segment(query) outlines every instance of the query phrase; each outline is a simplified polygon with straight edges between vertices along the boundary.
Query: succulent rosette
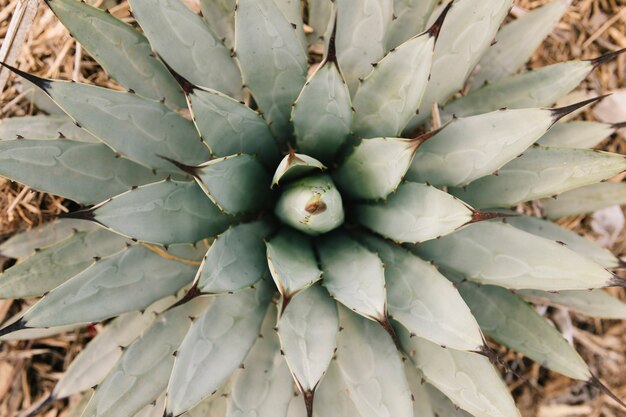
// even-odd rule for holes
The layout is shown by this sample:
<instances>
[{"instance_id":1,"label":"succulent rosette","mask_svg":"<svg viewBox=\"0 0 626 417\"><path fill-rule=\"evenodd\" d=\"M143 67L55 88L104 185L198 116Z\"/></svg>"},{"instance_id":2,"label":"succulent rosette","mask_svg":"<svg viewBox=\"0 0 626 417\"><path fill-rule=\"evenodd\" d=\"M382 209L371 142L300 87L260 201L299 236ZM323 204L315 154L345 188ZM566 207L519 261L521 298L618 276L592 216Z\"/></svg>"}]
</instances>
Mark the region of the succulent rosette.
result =
<instances>
[{"instance_id":1,"label":"succulent rosette","mask_svg":"<svg viewBox=\"0 0 626 417\"><path fill-rule=\"evenodd\" d=\"M436 0L237 0L201 0L201 16L178 0L129 0L138 28L77 0L47 0L48 6L124 91L65 81L45 79L9 68L41 89L58 107L56 114L4 120L0 126L0 175L79 203L81 208L46 226L13 237L0 247L2 254L23 260L0 276L1 298L42 297L1 330L2 339L40 337L112 319L78 356L45 403L97 387L82 403L81 416L239 416L400 417L471 414L477 417L515 417L519 412L493 364L496 358L486 336L564 375L593 384L608 392L559 332L534 310L528 302L567 306L598 317L625 318L626 307L600 288L625 283L611 271L622 265L618 257L551 221L509 210L523 203L562 195L568 204L545 203L548 218L566 210L585 213L584 196L615 184L599 184L626 169L624 156L589 149L620 127L592 122L565 122L561 119L597 99L562 107L553 107L599 65L619 52L586 61L572 61L520 73L527 59L568 7L557 0L501 27L513 0L459 0L438 6Z\"/></svg>"}]
</instances>

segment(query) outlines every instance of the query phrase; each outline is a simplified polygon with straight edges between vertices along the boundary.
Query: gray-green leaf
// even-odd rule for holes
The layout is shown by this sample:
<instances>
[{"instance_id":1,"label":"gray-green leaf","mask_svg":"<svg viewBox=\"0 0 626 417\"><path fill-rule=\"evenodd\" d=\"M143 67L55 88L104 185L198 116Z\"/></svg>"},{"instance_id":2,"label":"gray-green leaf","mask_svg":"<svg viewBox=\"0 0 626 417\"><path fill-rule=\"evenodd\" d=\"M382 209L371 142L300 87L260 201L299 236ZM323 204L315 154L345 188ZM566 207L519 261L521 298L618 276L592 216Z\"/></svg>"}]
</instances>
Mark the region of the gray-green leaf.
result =
<instances>
[{"instance_id":1,"label":"gray-green leaf","mask_svg":"<svg viewBox=\"0 0 626 417\"><path fill-rule=\"evenodd\" d=\"M305 84L292 110L292 117L295 133L297 150L326 162L331 162L350 134L353 120L353 111L348 89L336 63L332 61L325 61Z\"/></svg>"},{"instance_id":2,"label":"gray-green leaf","mask_svg":"<svg viewBox=\"0 0 626 417\"><path fill-rule=\"evenodd\" d=\"M621 205L626 204L626 183L605 182L590 185L572 190L561 194L555 199L548 199L542 200L543 211L546 216L551 219L555 219L567 216L585 214L593 212L615 204Z\"/></svg>"},{"instance_id":3,"label":"gray-green leaf","mask_svg":"<svg viewBox=\"0 0 626 417\"><path fill-rule=\"evenodd\" d=\"M187 120L161 103L144 98L136 94L116 91L85 84L43 79L35 79L39 86L71 117L84 128L123 156L151 168L171 170L172 165L159 156L164 156L190 165L202 163L210 159L210 151L199 139L192 122ZM32 78L29 74L20 73L20 75Z\"/></svg>"},{"instance_id":4,"label":"gray-green leaf","mask_svg":"<svg viewBox=\"0 0 626 417\"><path fill-rule=\"evenodd\" d=\"M200 0L200 5L203 17L214 34L224 41L227 48L231 49L234 47L235 35L235 12L236 0Z\"/></svg>"},{"instance_id":5,"label":"gray-green leaf","mask_svg":"<svg viewBox=\"0 0 626 417\"><path fill-rule=\"evenodd\" d=\"M317 243L322 269L324 271L323 284L328 290L331 296L355 312L373 320L386 321L386 301L384 267L380 258L358 242L344 234L336 233L319 239Z\"/></svg>"},{"instance_id":6,"label":"gray-green leaf","mask_svg":"<svg viewBox=\"0 0 626 417\"><path fill-rule=\"evenodd\" d=\"M65 138L82 142L97 143L101 141L83 129L76 126L72 120L64 114L50 116L42 115L6 118L0 121L0 140L11 140L19 138L35 139L40 140Z\"/></svg>"},{"instance_id":7,"label":"gray-green leaf","mask_svg":"<svg viewBox=\"0 0 626 417\"><path fill-rule=\"evenodd\" d=\"M451 102L442 109L442 118L446 120L454 115L462 117L485 113L497 110L504 107L511 109L534 108L551 106L579 85L594 67L592 61L570 61L544 67L513 76L501 79L488 84L476 90L465 96Z\"/></svg>"},{"instance_id":8,"label":"gray-green leaf","mask_svg":"<svg viewBox=\"0 0 626 417\"><path fill-rule=\"evenodd\" d=\"M190 409L219 388L235 369L239 367L257 339L265 313L272 295L271 286L267 283L262 283L253 289L248 289L235 294L218 296L206 312L196 319L177 353L176 359L167 392L167 413L177 416Z\"/></svg>"},{"instance_id":9,"label":"gray-green leaf","mask_svg":"<svg viewBox=\"0 0 626 417\"><path fill-rule=\"evenodd\" d=\"M448 397L428 383L424 383L424 387L428 394L433 411L437 417L474 417L451 402Z\"/></svg>"},{"instance_id":10,"label":"gray-green leaf","mask_svg":"<svg viewBox=\"0 0 626 417\"><path fill-rule=\"evenodd\" d=\"M559 243L536 236L500 222L479 222L439 239L426 242L413 248L416 253L426 259L434 261L438 266L458 273L470 280L485 284L490 284L512 289L539 289L549 291L557 291L571 289L585 289L609 286L615 283L613 274L594 262L576 253Z\"/></svg>"},{"instance_id":11,"label":"gray-green leaf","mask_svg":"<svg viewBox=\"0 0 626 417\"><path fill-rule=\"evenodd\" d=\"M102 260L52 291L26 312L22 319L25 327L47 327L78 323L88 323L103 320L130 311L143 309L162 297L174 294L181 288L192 280L197 267L167 259L143 246L134 246L108 258ZM134 294L133 297L125 297L130 293Z\"/></svg>"},{"instance_id":12,"label":"gray-green leaf","mask_svg":"<svg viewBox=\"0 0 626 417\"><path fill-rule=\"evenodd\" d=\"M216 35L211 32L201 17L195 14L179 0L130 0L130 4L133 14L149 40L151 45L171 68L193 84L214 89L236 98L242 97L242 81L240 71L232 57L230 52Z\"/></svg>"},{"instance_id":13,"label":"gray-green leaf","mask_svg":"<svg viewBox=\"0 0 626 417\"><path fill-rule=\"evenodd\" d=\"M176 80L154 54L148 40L139 32L131 26L123 22L104 10L98 9L84 2L73 0L48 0L47 4L75 38L106 71L114 79L126 88L134 90L138 94L150 99L159 100L164 99L166 105L171 108L182 108L186 107L184 95Z\"/></svg>"},{"instance_id":14,"label":"gray-green leaf","mask_svg":"<svg viewBox=\"0 0 626 417\"><path fill-rule=\"evenodd\" d=\"M435 45L435 36L428 31L418 36L414 37L392 50L378 62L372 71L364 78L354 96L353 105L355 109L354 124L354 134L366 138L387 136L398 137L419 107L428 84L433 58L433 52Z\"/></svg>"},{"instance_id":15,"label":"gray-green leaf","mask_svg":"<svg viewBox=\"0 0 626 417\"><path fill-rule=\"evenodd\" d=\"M269 278L264 239L272 232L272 226L266 221L260 220L255 222L236 225L217 237L209 249L206 255L197 278L198 282L198 287L202 293L213 293L234 292L250 286L265 277Z\"/></svg>"},{"instance_id":16,"label":"gray-green leaf","mask_svg":"<svg viewBox=\"0 0 626 417\"><path fill-rule=\"evenodd\" d=\"M123 350L138 337L154 322L155 315L153 310L149 309L144 312L132 312L122 315L111 322L94 338L88 344L73 360L53 390L52 396L59 399L68 397L76 393L86 391L101 382L110 371L122 355Z\"/></svg>"},{"instance_id":17,"label":"gray-green leaf","mask_svg":"<svg viewBox=\"0 0 626 417\"><path fill-rule=\"evenodd\" d=\"M472 221L472 210L461 201L446 193L432 186L418 183L407 182L400 185L395 193L389 196L387 200L383 202L357 204L354 209L355 219L364 226L384 236L397 242L405 242L418 243L439 237L448 234Z\"/></svg>"},{"instance_id":18,"label":"gray-green leaf","mask_svg":"<svg viewBox=\"0 0 626 417\"><path fill-rule=\"evenodd\" d=\"M347 386L341 373L336 360L332 360L327 371L317 389L314 400L314 415L326 417L362 417L349 395Z\"/></svg>"},{"instance_id":19,"label":"gray-green leaf","mask_svg":"<svg viewBox=\"0 0 626 417\"><path fill-rule=\"evenodd\" d=\"M60 242L68 238L78 231L91 231L98 228L94 223L82 220L70 219L56 219L37 227L15 234L0 245L0 253L2 256L19 259L24 258L33 254L38 250Z\"/></svg>"},{"instance_id":20,"label":"gray-green leaf","mask_svg":"<svg viewBox=\"0 0 626 417\"><path fill-rule=\"evenodd\" d=\"M342 328L338 338L337 362L348 388L349 394L362 417L413 417L413 406L411 402L411 393L406 378L400 354L389 336L380 325L365 319L342 308L340 312L340 324Z\"/></svg>"},{"instance_id":21,"label":"gray-green leaf","mask_svg":"<svg viewBox=\"0 0 626 417\"><path fill-rule=\"evenodd\" d=\"M438 272L435 267L400 247L371 236L363 235L360 240L369 248L376 251L385 264L385 273L389 316L402 324L411 332L440 345L459 350L479 350L484 344L480 329L469 309L451 282ZM443 298L446 303L440 303Z\"/></svg>"},{"instance_id":22,"label":"gray-green leaf","mask_svg":"<svg viewBox=\"0 0 626 417\"><path fill-rule=\"evenodd\" d=\"M471 309L482 330L496 341L524 355L545 367L574 379L586 381L591 378L591 374L585 362L575 350L560 333L531 307L518 296L503 288L489 285L479 287L475 284L468 282L459 285L459 291Z\"/></svg>"},{"instance_id":23,"label":"gray-green leaf","mask_svg":"<svg viewBox=\"0 0 626 417\"><path fill-rule=\"evenodd\" d=\"M266 244L267 263L275 283L282 296L287 299L293 297L296 293L310 286L322 278L322 272L318 267L311 239L307 236L290 228L283 228L280 232L273 237Z\"/></svg>"},{"instance_id":24,"label":"gray-green leaf","mask_svg":"<svg viewBox=\"0 0 626 417\"><path fill-rule=\"evenodd\" d=\"M308 24L314 31L308 35L308 42L313 45L323 43L323 38L332 16L333 5L332 0L310 0L305 3L308 9Z\"/></svg>"},{"instance_id":25,"label":"gray-green leaf","mask_svg":"<svg viewBox=\"0 0 626 417\"><path fill-rule=\"evenodd\" d=\"M437 2L436 0L394 0L394 17L386 33L386 50L390 50L398 46L425 29L429 18Z\"/></svg>"},{"instance_id":26,"label":"gray-green leaf","mask_svg":"<svg viewBox=\"0 0 626 417\"><path fill-rule=\"evenodd\" d=\"M313 393L326 371L333 357L337 344L337 335L339 331L339 323L337 305L322 286L313 286L302 291L291 300L280 316L277 327L282 349L286 360L297 384L303 393Z\"/></svg>"},{"instance_id":27,"label":"gray-green leaf","mask_svg":"<svg viewBox=\"0 0 626 417\"><path fill-rule=\"evenodd\" d=\"M158 316L150 328L137 340L126 349L116 365L102 383L98 385L95 393L84 412L82 417L102 417L131 416L141 410L144 406L157 399L166 387L175 361L173 354L181 343L191 325L193 318L203 313L212 300L205 297L199 297Z\"/></svg>"},{"instance_id":28,"label":"gray-green leaf","mask_svg":"<svg viewBox=\"0 0 626 417\"><path fill-rule=\"evenodd\" d=\"M604 248L590 239L554 223L553 222L534 217L521 215L517 215L509 218L507 218L507 222L515 227L538 236L564 243L570 249L582 256L587 257L605 268L610 269L618 267L620 263L619 259L608 250Z\"/></svg>"},{"instance_id":29,"label":"gray-green leaf","mask_svg":"<svg viewBox=\"0 0 626 417\"><path fill-rule=\"evenodd\" d=\"M424 339L409 336L408 332L402 330L398 333L403 347L417 367L423 373L426 380L440 390L457 405L477 417L518 417L520 414L509 391L496 370L486 357L472 353L443 348Z\"/></svg>"},{"instance_id":30,"label":"gray-green leaf","mask_svg":"<svg viewBox=\"0 0 626 417\"><path fill-rule=\"evenodd\" d=\"M122 194L96 207L92 214L93 219L121 234L144 241L167 245L175 243L194 243L208 237L214 236L222 232L233 222L234 218L223 214L208 198L196 183L190 182L163 181L138 188L129 192Z\"/></svg>"},{"instance_id":31,"label":"gray-green leaf","mask_svg":"<svg viewBox=\"0 0 626 417\"><path fill-rule=\"evenodd\" d=\"M205 192L210 200L221 210L229 214L235 215L253 212L267 207L270 202L269 197L270 179L262 164L254 156L246 154L237 154L212 160L195 167L189 167L189 172L193 174L200 186Z\"/></svg>"},{"instance_id":32,"label":"gray-green leaf","mask_svg":"<svg viewBox=\"0 0 626 417\"><path fill-rule=\"evenodd\" d=\"M465 118L455 119L419 147L407 176L409 180L428 183L438 186L463 186L477 179L494 172L523 152L543 135L554 123L553 111L546 109L521 109L519 110L502 110Z\"/></svg>"},{"instance_id":33,"label":"gray-green leaf","mask_svg":"<svg viewBox=\"0 0 626 417\"><path fill-rule=\"evenodd\" d=\"M275 329L277 312L275 306L269 306L264 320L259 337L244 361L244 366L233 378L230 392L227 398L227 413L222 417L240 417L250 415L264 417L286 417L288 406L293 394L293 380L283 356L280 353L280 344Z\"/></svg>"},{"instance_id":34,"label":"gray-green leaf","mask_svg":"<svg viewBox=\"0 0 626 417\"><path fill-rule=\"evenodd\" d=\"M303 176L308 173L315 171L324 171L326 168L321 162L307 155L299 154L292 152L285 156L277 168L273 177L272 184L272 188L279 185L280 181L288 181Z\"/></svg>"},{"instance_id":35,"label":"gray-green leaf","mask_svg":"<svg viewBox=\"0 0 626 417\"><path fill-rule=\"evenodd\" d=\"M79 232L56 244L40 251L0 274L0 298L22 298L40 296L62 284L71 278L93 265L97 259L110 256L123 250L130 241L116 234L102 229L86 232Z\"/></svg>"},{"instance_id":36,"label":"gray-green leaf","mask_svg":"<svg viewBox=\"0 0 626 417\"><path fill-rule=\"evenodd\" d=\"M533 52L550 33L569 7L569 0L556 0L532 10L526 15L503 26L496 35L495 42L481 58L478 69L472 81L473 85L478 87L487 82L491 82L516 73L530 59Z\"/></svg>"},{"instance_id":37,"label":"gray-green leaf","mask_svg":"<svg viewBox=\"0 0 626 417\"><path fill-rule=\"evenodd\" d=\"M194 121L203 140L211 150L214 156L223 157L239 153L254 154L265 164L273 169L280 156L276 142L272 135L270 128L262 117L244 104L232 98L213 90L194 89L189 96L191 110L194 116Z\"/></svg>"},{"instance_id":38,"label":"gray-green leaf","mask_svg":"<svg viewBox=\"0 0 626 417\"><path fill-rule=\"evenodd\" d=\"M626 160L624 156L605 152L578 149L556 148L549 148L536 146L527 150L520 156L507 164L495 174L478 179L463 189L454 189L449 192L478 209L498 207L507 207L531 200L553 196L570 190L602 181L626 170Z\"/></svg>"},{"instance_id":39,"label":"gray-green leaf","mask_svg":"<svg viewBox=\"0 0 626 417\"><path fill-rule=\"evenodd\" d=\"M338 62L352 95L356 92L361 79L371 72L373 64L379 61L385 55L385 34L392 21L393 13L393 0L336 0L337 14L336 43Z\"/></svg>"},{"instance_id":40,"label":"gray-green leaf","mask_svg":"<svg viewBox=\"0 0 626 417\"><path fill-rule=\"evenodd\" d=\"M333 177L344 196L354 199L364 199L368 200L383 199L396 190L406 173L412 161L419 144L418 140L397 138L374 138L372 139L364 139L355 147L353 151L333 174Z\"/></svg>"},{"instance_id":41,"label":"gray-green leaf","mask_svg":"<svg viewBox=\"0 0 626 417\"><path fill-rule=\"evenodd\" d=\"M606 319L626 320L626 304L600 288L595 290L573 291L561 291L557 293L537 290L520 290L517 294L523 298L533 303L561 307L591 317Z\"/></svg>"},{"instance_id":42,"label":"gray-green leaf","mask_svg":"<svg viewBox=\"0 0 626 417\"><path fill-rule=\"evenodd\" d=\"M432 69L432 76L429 82L420 107L418 115L409 124L406 130L412 130L430 115L433 103L444 104L450 96L462 88L464 84L483 54L489 47L502 21L506 16L512 4L512 0L499 0L488 2L478 2L474 0L456 0L453 5L444 22L435 47Z\"/></svg>"},{"instance_id":43,"label":"gray-green leaf","mask_svg":"<svg viewBox=\"0 0 626 417\"><path fill-rule=\"evenodd\" d=\"M85 143L60 139L56 140L28 140L0 141L0 175L42 191L65 197L84 204L94 204L124 192L135 186L147 184L162 179L164 175L158 175L143 166L119 157L104 144Z\"/></svg>"},{"instance_id":44,"label":"gray-green leaf","mask_svg":"<svg viewBox=\"0 0 626 417\"><path fill-rule=\"evenodd\" d=\"M537 143L547 147L578 148L593 148L616 131L615 127L609 124L596 122L584 121L573 121L555 124L545 135L543 135Z\"/></svg>"},{"instance_id":45,"label":"gray-green leaf","mask_svg":"<svg viewBox=\"0 0 626 417\"><path fill-rule=\"evenodd\" d=\"M284 143L291 134L292 128L289 121L291 112L291 106L298 96L306 80L307 58L304 48L297 35L297 31L286 18L273 0L238 0L235 20L236 24L236 53L241 66L245 85L249 88L271 126L272 130L281 143Z\"/></svg>"}]
</instances>

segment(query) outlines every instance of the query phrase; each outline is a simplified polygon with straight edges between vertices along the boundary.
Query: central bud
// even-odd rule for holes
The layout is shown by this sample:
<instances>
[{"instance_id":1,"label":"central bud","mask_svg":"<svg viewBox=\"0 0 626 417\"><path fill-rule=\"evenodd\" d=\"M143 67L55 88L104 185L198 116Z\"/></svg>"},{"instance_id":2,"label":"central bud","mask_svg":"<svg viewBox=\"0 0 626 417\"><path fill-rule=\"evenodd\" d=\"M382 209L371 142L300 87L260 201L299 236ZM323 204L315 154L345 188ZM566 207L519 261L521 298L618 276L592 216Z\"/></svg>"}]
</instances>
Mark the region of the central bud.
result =
<instances>
[{"instance_id":1,"label":"central bud","mask_svg":"<svg viewBox=\"0 0 626 417\"><path fill-rule=\"evenodd\" d=\"M322 174L301 179L285 186L281 196L276 204L275 213L282 222L296 229L313 236L328 232L344 223L344 213L341 195L328 175Z\"/></svg>"}]
</instances>

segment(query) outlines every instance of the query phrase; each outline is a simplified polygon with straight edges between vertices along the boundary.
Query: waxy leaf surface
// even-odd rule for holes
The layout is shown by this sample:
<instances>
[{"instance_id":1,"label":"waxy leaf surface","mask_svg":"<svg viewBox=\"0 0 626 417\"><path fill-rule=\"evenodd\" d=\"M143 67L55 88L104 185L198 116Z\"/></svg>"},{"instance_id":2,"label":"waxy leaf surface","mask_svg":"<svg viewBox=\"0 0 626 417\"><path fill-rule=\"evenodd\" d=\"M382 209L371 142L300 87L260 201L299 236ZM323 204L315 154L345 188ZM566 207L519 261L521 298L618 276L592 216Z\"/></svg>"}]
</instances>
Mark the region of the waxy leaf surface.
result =
<instances>
[{"instance_id":1,"label":"waxy leaf surface","mask_svg":"<svg viewBox=\"0 0 626 417\"><path fill-rule=\"evenodd\" d=\"M217 36L213 34L201 17L192 12L181 0L131 0L130 4L133 14L153 47L156 51L172 69L194 85L211 88L222 92L232 97L239 98L243 95L241 74L229 51Z\"/></svg>"},{"instance_id":2,"label":"waxy leaf surface","mask_svg":"<svg viewBox=\"0 0 626 417\"><path fill-rule=\"evenodd\" d=\"M386 301L384 267L380 258L364 246L344 234L337 233L325 236L317 241L317 246L323 272L323 284L328 290L331 296L355 312L373 320L386 321Z\"/></svg>"},{"instance_id":3,"label":"waxy leaf surface","mask_svg":"<svg viewBox=\"0 0 626 417\"><path fill-rule=\"evenodd\" d=\"M47 4L73 36L107 72L114 79L127 89L131 89L141 96L155 100L163 100L169 108L184 108L186 104L184 95L176 80L170 73L166 67L155 55L150 44L144 35L134 28L118 19L106 11L94 7L84 2L73 0L48 0Z\"/></svg>"},{"instance_id":4,"label":"waxy leaf surface","mask_svg":"<svg viewBox=\"0 0 626 417\"><path fill-rule=\"evenodd\" d=\"M269 277L264 240L272 231L272 227L265 221L261 220L255 222L236 225L217 237L208 250L198 275L198 287L202 293L219 293L236 291L251 286L262 278Z\"/></svg>"},{"instance_id":5,"label":"waxy leaf surface","mask_svg":"<svg viewBox=\"0 0 626 417\"><path fill-rule=\"evenodd\" d=\"M207 310L195 320L177 353L176 359L167 392L167 413L177 416L190 409L215 392L242 363L258 337L263 319L272 295L269 283L262 283L251 289L246 289L235 294L218 296Z\"/></svg>"},{"instance_id":6,"label":"waxy leaf surface","mask_svg":"<svg viewBox=\"0 0 626 417\"><path fill-rule=\"evenodd\" d=\"M386 201L375 203L366 203L355 205L354 211L355 219L364 226L396 242L405 242L418 243L439 237L450 233L468 223L472 220L472 210L461 201L444 192L425 184L407 182L400 185L394 194L390 195Z\"/></svg>"},{"instance_id":7,"label":"waxy leaf surface","mask_svg":"<svg viewBox=\"0 0 626 417\"><path fill-rule=\"evenodd\" d=\"M164 181L139 188L118 196L107 202L97 207L93 214L95 220L121 234L144 241L167 245L175 243L192 243L221 233L233 222L234 218L223 214L207 197L198 185L192 182L186 182Z\"/></svg>"},{"instance_id":8,"label":"waxy leaf surface","mask_svg":"<svg viewBox=\"0 0 626 417\"><path fill-rule=\"evenodd\" d=\"M597 288L611 285L614 281L613 274L594 262L578 254L559 243L536 236L500 222L478 222L447 236L418 245L412 248L417 254L443 268L460 274L465 278L479 283L496 285L511 289L537 289L551 291Z\"/></svg>"}]
</instances>

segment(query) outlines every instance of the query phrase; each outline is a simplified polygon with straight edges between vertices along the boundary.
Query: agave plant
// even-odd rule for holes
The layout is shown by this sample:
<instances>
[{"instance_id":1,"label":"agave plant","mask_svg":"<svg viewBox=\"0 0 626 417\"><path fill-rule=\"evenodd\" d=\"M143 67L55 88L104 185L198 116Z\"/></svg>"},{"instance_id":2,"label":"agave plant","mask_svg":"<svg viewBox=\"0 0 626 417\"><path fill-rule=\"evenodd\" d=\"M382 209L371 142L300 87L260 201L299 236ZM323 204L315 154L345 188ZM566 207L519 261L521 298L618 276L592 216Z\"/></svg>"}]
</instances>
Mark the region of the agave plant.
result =
<instances>
[{"instance_id":1,"label":"agave plant","mask_svg":"<svg viewBox=\"0 0 626 417\"><path fill-rule=\"evenodd\" d=\"M562 122L563 117L596 100L550 109L615 52L592 60L568 62L519 73L522 66L567 8L566 2L556 0L500 28L513 0L459 0L437 7L437 0L308 0L201 0L202 17L178 0L128 0L140 30L77 0L47 0L48 5L70 32L126 91L41 78L8 67L40 88L59 108L56 114L4 120L0 126L0 175L79 203L81 208L46 226L14 236L0 247L2 254L23 260L0 276L1 298L42 297L32 307L14 317L0 332L4 340L40 337L111 319L72 364L42 407L54 400L87 391L77 416L341 416L382 417L438 416L514 417L520 414L492 362L497 360L484 335L556 371L608 391L561 335L528 302L564 306L595 317L626 318L626 306L599 288L625 284L613 271L623 265L617 257L588 240L549 221L508 210L525 202L588 189L626 169L624 156L588 149L621 127L589 122ZM588 210L580 194L567 200L577 213Z\"/></svg>"}]
</instances>

